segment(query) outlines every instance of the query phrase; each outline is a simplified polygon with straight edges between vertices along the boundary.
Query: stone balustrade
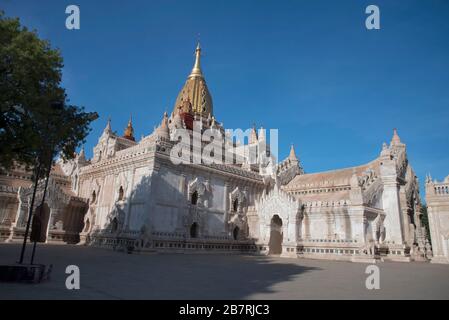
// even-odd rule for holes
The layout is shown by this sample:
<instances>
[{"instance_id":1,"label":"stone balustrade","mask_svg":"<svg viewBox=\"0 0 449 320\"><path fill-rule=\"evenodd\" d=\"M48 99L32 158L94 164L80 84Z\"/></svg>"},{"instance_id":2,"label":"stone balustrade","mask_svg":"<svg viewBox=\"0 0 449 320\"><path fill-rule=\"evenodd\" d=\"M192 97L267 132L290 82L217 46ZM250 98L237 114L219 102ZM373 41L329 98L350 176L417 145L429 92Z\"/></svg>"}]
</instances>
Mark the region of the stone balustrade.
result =
<instances>
[{"instance_id":1,"label":"stone balustrade","mask_svg":"<svg viewBox=\"0 0 449 320\"><path fill-rule=\"evenodd\" d=\"M449 195L449 184L438 184L434 186L434 189L435 195Z\"/></svg>"}]
</instances>

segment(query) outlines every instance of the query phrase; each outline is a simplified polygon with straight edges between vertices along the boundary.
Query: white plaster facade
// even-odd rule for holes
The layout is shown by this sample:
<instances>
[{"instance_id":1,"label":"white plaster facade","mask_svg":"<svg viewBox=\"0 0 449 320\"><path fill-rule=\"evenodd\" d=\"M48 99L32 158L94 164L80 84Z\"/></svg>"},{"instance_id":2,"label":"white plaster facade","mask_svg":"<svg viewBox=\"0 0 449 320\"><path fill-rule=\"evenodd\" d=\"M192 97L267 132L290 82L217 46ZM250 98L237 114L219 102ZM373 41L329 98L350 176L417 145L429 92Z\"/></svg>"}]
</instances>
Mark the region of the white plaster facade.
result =
<instances>
[{"instance_id":1,"label":"white plaster facade","mask_svg":"<svg viewBox=\"0 0 449 320\"><path fill-rule=\"evenodd\" d=\"M93 151L93 158L86 161L83 150L71 163L57 163L52 174L52 180L63 181L64 188L56 189L56 182L49 192L50 221L57 221L57 215L71 217L73 227L67 229L68 222L49 224L49 230L78 233L81 244L105 246L127 250L157 250L216 252L253 252L285 256L360 261L377 259L406 261L427 259L430 249L426 245L419 218L420 200L417 179L407 159L406 148L395 131L390 145L384 144L378 158L367 164L353 168L308 174L304 170L292 147L289 157L275 166L273 158L260 151L266 144L264 130L251 130L249 142L251 147L249 154L243 154L239 147L235 152L246 160L241 164L174 164L169 157L175 144L177 129L191 129L194 122L200 123L203 129L213 128L224 134L224 127L214 118L212 102L199 62L201 50L198 46L194 67L178 97L172 113L163 115L161 124L149 135L135 142L131 120L122 137L113 131L109 120ZM23 218L28 198L22 196L24 187L30 191L30 180L21 180L10 173L0 177L2 206L1 224L2 238L9 242L23 235ZM249 164L247 158L252 156L261 160L258 165ZM59 197L64 200L59 203L51 200ZM24 182L17 188L18 181Z\"/></svg>"},{"instance_id":2,"label":"white plaster facade","mask_svg":"<svg viewBox=\"0 0 449 320\"><path fill-rule=\"evenodd\" d=\"M76 192L75 179L79 171L76 167L78 163L83 163L82 153L70 165L73 167L72 176L67 175L61 168L59 163L53 168L48 185L45 203L45 210L40 211L40 206L43 195L45 181L40 181L37 189L36 198L32 211L41 218L42 226L42 231L41 242L53 242L76 243L80 242L80 233L83 227L83 218L86 212L88 205L87 200L77 196ZM30 173L19 167L7 173L0 174L0 241L22 241L24 235L30 208L31 198L33 191Z\"/></svg>"},{"instance_id":3,"label":"white plaster facade","mask_svg":"<svg viewBox=\"0 0 449 320\"><path fill-rule=\"evenodd\" d=\"M446 177L443 182L434 181L428 176L426 182L426 199L431 237L433 252L433 257L431 260L432 263L442 263L449 264L449 176Z\"/></svg>"}]
</instances>

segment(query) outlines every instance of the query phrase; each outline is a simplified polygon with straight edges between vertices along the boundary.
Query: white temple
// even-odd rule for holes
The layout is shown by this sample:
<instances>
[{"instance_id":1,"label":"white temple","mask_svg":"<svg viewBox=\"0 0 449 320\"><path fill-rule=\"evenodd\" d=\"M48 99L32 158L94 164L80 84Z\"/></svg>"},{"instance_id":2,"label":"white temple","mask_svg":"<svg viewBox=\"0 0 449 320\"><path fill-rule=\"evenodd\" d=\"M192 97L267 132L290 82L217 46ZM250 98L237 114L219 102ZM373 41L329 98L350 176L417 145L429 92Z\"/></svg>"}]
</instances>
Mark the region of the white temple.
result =
<instances>
[{"instance_id":1,"label":"white temple","mask_svg":"<svg viewBox=\"0 0 449 320\"><path fill-rule=\"evenodd\" d=\"M136 142L131 119L122 137L114 132L109 120L93 151L93 159L87 160L82 150L72 162L58 162L53 169L44 210L37 210L41 202L36 201L35 212L42 212L42 242L61 242L110 247L118 250L155 251L249 252L263 254L277 254L288 257L302 257L356 261L370 261L375 259L404 261L427 260L432 253L420 220L420 199L417 178L407 159L406 147L395 130L389 145L385 144L380 148L378 157L367 164L351 168L315 173L305 173L293 147L287 159L277 164L269 153L264 130L252 129L249 138L249 150L256 150L256 158L265 160L250 164L244 152L242 163L195 163L174 164L170 157L178 130L186 130L191 133L194 123L199 123L203 131L211 128L224 134L225 127L215 118L212 99L200 65L201 49L198 45L194 66L178 96L171 114L164 113L159 126L149 135ZM0 175L0 240L5 241L16 241L23 237L30 202L31 186L30 173L18 168Z\"/></svg>"}]
</instances>

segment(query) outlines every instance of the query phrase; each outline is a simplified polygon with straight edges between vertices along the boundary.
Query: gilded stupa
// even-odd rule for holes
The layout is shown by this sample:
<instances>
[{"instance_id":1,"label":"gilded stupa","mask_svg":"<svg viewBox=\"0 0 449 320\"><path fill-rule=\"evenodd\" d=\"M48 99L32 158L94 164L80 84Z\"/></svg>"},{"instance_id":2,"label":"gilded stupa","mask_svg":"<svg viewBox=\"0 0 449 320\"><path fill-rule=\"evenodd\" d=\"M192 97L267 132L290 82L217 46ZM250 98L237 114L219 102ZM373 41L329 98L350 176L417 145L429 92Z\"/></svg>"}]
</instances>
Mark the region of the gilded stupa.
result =
<instances>
[{"instance_id":1,"label":"gilded stupa","mask_svg":"<svg viewBox=\"0 0 449 320\"><path fill-rule=\"evenodd\" d=\"M195 51L195 62L192 70L178 96L175 103L174 110L174 114L185 108L186 104L190 104L192 114L202 116L206 118L213 115L213 106L212 99L202 72L200 63L201 55L201 48L199 42Z\"/></svg>"},{"instance_id":2,"label":"gilded stupa","mask_svg":"<svg viewBox=\"0 0 449 320\"><path fill-rule=\"evenodd\" d=\"M129 140L134 141L135 141L134 132L134 130L132 124L132 118L130 117L128 124L124 132L124 133L123 137Z\"/></svg>"}]
</instances>

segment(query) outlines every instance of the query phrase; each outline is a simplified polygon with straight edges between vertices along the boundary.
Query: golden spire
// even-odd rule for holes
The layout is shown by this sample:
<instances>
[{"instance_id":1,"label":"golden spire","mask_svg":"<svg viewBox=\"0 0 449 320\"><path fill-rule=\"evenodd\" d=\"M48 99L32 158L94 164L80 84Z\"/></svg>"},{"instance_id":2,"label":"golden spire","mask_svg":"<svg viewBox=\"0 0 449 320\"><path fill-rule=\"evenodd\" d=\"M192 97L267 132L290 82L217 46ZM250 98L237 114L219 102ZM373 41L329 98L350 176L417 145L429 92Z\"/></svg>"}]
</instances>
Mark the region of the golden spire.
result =
<instances>
[{"instance_id":1,"label":"golden spire","mask_svg":"<svg viewBox=\"0 0 449 320\"><path fill-rule=\"evenodd\" d=\"M191 108L191 112L197 115L204 117L213 116L213 102L200 66L201 48L199 42L196 49L196 57L194 66L183 87L179 93L173 109L176 115L181 107L190 105L186 101L190 102Z\"/></svg>"},{"instance_id":2,"label":"golden spire","mask_svg":"<svg viewBox=\"0 0 449 320\"><path fill-rule=\"evenodd\" d=\"M200 43L198 42L195 52L195 63L192 70L190 76L189 74L189 78L196 77L201 77L202 79L203 75L201 69L200 63L201 51Z\"/></svg>"},{"instance_id":3,"label":"golden spire","mask_svg":"<svg viewBox=\"0 0 449 320\"><path fill-rule=\"evenodd\" d=\"M130 118L128 122L127 128L125 129L123 137L130 140L135 141L134 134L134 130L132 124L132 115L130 115Z\"/></svg>"}]
</instances>

